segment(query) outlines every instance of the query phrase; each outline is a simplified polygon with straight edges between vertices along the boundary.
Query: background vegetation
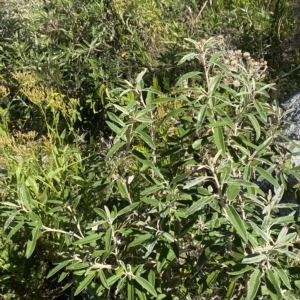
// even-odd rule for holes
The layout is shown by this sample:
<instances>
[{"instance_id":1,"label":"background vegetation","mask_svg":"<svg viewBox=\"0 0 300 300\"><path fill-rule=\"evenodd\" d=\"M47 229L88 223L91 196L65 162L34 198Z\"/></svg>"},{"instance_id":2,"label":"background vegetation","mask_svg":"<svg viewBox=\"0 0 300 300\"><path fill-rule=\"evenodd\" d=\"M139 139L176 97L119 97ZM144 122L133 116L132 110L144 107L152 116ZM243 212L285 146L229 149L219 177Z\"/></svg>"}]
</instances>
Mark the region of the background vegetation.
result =
<instances>
[{"instance_id":1,"label":"background vegetation","mask_svg":"<svg viewBox=\"0 0 300 300\"><path fill-rule=\"evenodd\" d=\"M300 291L299 270L299 218L296 204L279 202L285 192L298 193L299 185L290 186L290 177L299 178L298 169L289 165L291 155L282 141L287 141L281 130L286 112L280 108L279 101L299 86L300 46L299 5L297 1L270 0L162 1L142 0L63 0L41 1L0 1L0 75L0 180L1 184L0 279L0 296L4 299L278 299L299 299Z\"/></svg>"}]
</instances>

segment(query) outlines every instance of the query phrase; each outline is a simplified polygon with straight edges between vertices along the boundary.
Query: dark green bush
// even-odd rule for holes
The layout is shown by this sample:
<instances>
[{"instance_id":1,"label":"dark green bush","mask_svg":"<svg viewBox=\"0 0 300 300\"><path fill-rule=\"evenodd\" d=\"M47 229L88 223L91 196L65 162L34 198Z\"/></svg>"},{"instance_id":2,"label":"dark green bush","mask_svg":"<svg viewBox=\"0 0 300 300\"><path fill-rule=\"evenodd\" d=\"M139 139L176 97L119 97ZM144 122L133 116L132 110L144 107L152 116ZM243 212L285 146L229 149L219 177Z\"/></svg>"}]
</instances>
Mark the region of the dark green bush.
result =
<instances>
[{"instance_id":1,"label":"dark green bush","mask_svg":"<svg viewBox=\"0 0 300 300\"><path fill-rule=\"evenodd\" d=\"M299 217L292 204L280 203L290 173L297 176L297 169L290 169L285 144L279 143L284 112L272 96L274 85L265 83L277 76L272 68L268 68L263 56L270 53L268 45L279 41L292 30L291 2L271 1L254 6L252 1L183 1L178 2L128 1L94 1L54 0L20 6L23 2L5 2L0 13L3 20L1 27L2 50L1 57L0 115L1 223L5 231L0 233L2 254L1 285L5 299L21 298L30 299L50 298L61 292L62 285L70 295L89 299L207 299L217 297L224 299L296 299L299 295L298 264L299 256ZM263 180L275 188L271 191L262 190ZM288 211L287 217L279 214L283 207Z\"/></svg>"}]
</instances>

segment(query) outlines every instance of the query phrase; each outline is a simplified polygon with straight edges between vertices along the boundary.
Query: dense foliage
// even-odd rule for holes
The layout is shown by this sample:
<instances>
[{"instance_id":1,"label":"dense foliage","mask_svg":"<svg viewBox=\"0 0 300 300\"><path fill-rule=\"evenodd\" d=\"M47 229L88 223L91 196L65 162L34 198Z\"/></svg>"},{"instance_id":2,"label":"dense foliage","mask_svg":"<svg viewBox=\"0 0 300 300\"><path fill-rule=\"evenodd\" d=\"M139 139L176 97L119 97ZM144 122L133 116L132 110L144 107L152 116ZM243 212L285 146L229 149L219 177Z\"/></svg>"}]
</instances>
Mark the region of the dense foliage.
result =
<instances>
[{"instance_id":1,"label":"dense foliage","mask_svg":"<svg viewBox=\"0 0 300 300\"><path fill-rule=\"evenodd\" d=\"M1 2L0 154L1 222L0 241L0 292L3 299L52 299L59 296L81 299L297 299L300 295L299 264L299 213L295 204L279 202L283 195L292 189L296 194L298 186L291 188L289 177L299 178L299 167L292 168L282 129L285 114L278 101L296 85L299 77L299 52L286 49L287 41L299 32L299 21L292 12L300 8L292 1L256 1L252 0L214 1L150 1L64 0L24 2L20 0Z\"/></svg>"}]
</instances>

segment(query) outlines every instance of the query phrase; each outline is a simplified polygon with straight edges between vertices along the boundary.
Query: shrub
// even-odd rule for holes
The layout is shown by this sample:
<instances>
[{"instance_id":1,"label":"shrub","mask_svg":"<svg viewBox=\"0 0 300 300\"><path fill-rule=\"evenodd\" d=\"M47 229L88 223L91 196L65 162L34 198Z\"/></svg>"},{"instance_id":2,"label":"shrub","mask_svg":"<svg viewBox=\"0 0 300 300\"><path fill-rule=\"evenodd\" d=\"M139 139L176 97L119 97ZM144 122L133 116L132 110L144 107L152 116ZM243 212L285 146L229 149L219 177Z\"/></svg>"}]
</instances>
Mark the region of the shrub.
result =
<instances>
[{"instance_id":1,"label":"shrub","mask_svg":"<svg viewBox=\"0 0 300 300\"><path fill-rule=\"evenodd\" d=\"M86 290L86 297L109 298L112 294L120 298L137 299L195 299L245 297L249 299L268 296L272 299L296 299L299 294L298 268L299 252L298 229L299 221L292 204L280 203L290 171L284 164L288 153L278 139L284 113L276 101L268 99L268 92L272 85L261 82L267 70L265 62L252 60L249 53L225 50L221 37L198 41L186 39L186 52L180 60L179 65L195 60L198 69L181 76L166 94L153 87L145 87L143 80L146 69L137 76L135 82L127 82L127 86L105 91L107 99L107 124L113 133L112 140L101 140L87 157L83 156L80 144L67 145L64 135L55 124L48 128L48 138L36 139L31 134L1 138L2 165L7 174L2 178L3 199L1 203L9 239L23 227L31 234L26 242L25 257L30 258L43 238L49 240L54 253L60 258L47 277L59 275L58 281L69 280L65 287L75 286L74 296ZM274 187L274 191L263 192L260 183L264 179ZM292 209L286 217L279 214L281 208ZM52 114L61 113L58 107L54 107Z\"/></svg>"}]
</instances>

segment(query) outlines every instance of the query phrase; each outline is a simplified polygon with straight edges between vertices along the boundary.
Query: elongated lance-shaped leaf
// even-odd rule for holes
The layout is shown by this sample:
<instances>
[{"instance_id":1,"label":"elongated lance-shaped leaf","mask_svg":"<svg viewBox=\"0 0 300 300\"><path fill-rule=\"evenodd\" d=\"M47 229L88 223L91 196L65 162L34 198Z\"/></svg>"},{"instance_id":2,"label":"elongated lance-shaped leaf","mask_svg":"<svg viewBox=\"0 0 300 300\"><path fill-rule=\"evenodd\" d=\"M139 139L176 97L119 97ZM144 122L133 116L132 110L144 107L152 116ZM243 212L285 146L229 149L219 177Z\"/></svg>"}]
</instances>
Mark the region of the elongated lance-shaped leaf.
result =
<instances>
[{"instance_id":1,"label":"elongated lance-shaped leaf","mask_svg":"<svg viewBox=\"0 0 300 300\"><path fill-rule=\"evenodd\" d=\"M229 286L228 286L226 294L224 300L231 300L233 296L235 291L236 281L234 280L231 282L230 282Z\"/></svg>"},{"instance_id":2,"label":"elongated lance-shaped leaf","mask_svg":"<svg viewBox=\"0 0 300 300\"><path fill-rule=\"evenodd\" d=\"M209 60L209 63L212 64L216 63L220 56L221 56L226 52L224 51L219 51L215 53L214 53Z\"/></svg>"},{"instance_id":3,"label":"elongated lance-shaped leaf","mask_svg":"<svg viewBox=\"0 0 300 300\"><path fill-rule=\"evenodd\" d=\"M136 83L139 84L142 80L143 77L148 70L147 68L143 68L145 69L137 75L136 79Z\"/></svg>"},{"instance_id":4,"label":"elongated lance-shaped leaf","mask_svg":"<svg viewBox=\"0 0 300 300\"><path fill-rule=\"evenodd\" d=\"M229 185L226 191L226 195L228 199L232 201L235 200L240 191L240 186L238 185Z\"/></svg>"},{"instance_id":5,"label":"elongated lance-shaped leaf","mask_svg":"<svg viewBox=\"0 0 300 300\"><path fill-rule=\"evenodd\" d=\"M260 126L255 116L251 114L248 114L247 116L250 121L251 122L254 129L256 133L256 137L255 140L258 141L261 135L261 131Z\"/></svg>"},{"instance_id":6,"label":"elongated lance-shaped leaf","mask_svg":"<svg viewBox=\"0 0 300 300\"><path fill-rule=\"evenodd\" d=\"M221 80L222 78L222 77L219 73L219 75L214 76L209 83L208 89L209 93L209 96L212 97L212 96L218 88Z\"/></svg>"},{"instance_id":7,"label":"elongated lance-shaped leaf","mask_svg":"<svg viewBox=\"0 0 300 300\"><path fill-rule=\"evenodd\" d=\"M246 228L246 226L244 222L233 207L230 205L226 205L224 208L225 215L226 217L230 222L233 226L236 231L241 237L245 242L248 242L248 238Z\"/></svg>"},{"instance_id":8,"label":"elongated lance-shaped leaf","mask_svg":"<svg viewBox=\"0 0 300 300\"><path fill-rule=\"evenodd\" d=\"M12 236L24 225L24 221L19 221L19 223L15 224L17 225L13 227L9 233L6 238L6 241L9 241Z\"/></svg>"},{"instance_id":9,"label":"elongated lance-shaped leaf","mask_svg":"<svg viewBox=\"0 0 300 300\"><path fill-rule=\"evenodd\" d=\"M120 210L117 214L117 218L118 217L126 213L135 209L140 203L138 202L134 203L133 203Z\"/></svg>"},{"instance_id":10,"label":"elongated lance-shaped leaf","mask_svg":"<svg viewBox=\"0 0 300 300\"><path fill-rule=\"evenodd\" d=\"M144 234L139 236L133 241L128 245L128 248L138 245L139 245L152 238L153 236L153 234L147 233L149 234Z\"/></svg>"},{"instance_id":11,"label":"elongated lance-shaped leaf","mask_svg":"<svg viewBox=\"0 0 300 300\"><path fill-rule=\"evenodd\" d=\"M112 228L108 228L105 235L105 249L109 254L110 250L112 237Z\"/></svg>"},{"instance_id":12,"label":"elongated lance-shaped leaf","mask_svg":"<svg viewBox=\"0 0 300 300\"><path fill-rule=\"evenodd\" d=\"M200 176L198 177L197 178L190 181L186 183L184 187L182 188L187 189L188 189L200 183L209 179L210 178L212 177L206 176Z\"/></svg>"},{"instance_id":13,"label":"elongated lance-shaped leaf","mask_svg":"<svg viewBox=\"0 0 300 300\"><path fill-rule=\"evenodd\" d=\"M122 128L120 128L113 123L109 121L106 121L107 124L114 133L119 134L121 129Z\"/></svg>"},{"instance_id":14,"label":"elongated lance-shaped leaf","mask_svg":"<svg viewBox=\"0 0 300 300\"><path fill-rule=\"evenodd\" d=\"M267 122L267 117L265 112L261 104L257 99L255 102L254 100L254 104L259 114L263 121Z\"/></svg>"},{"instance_id":15,"label":"elongated lance-shaped leaf","mask_svg":"<svg viewBox=\"0 0 300 300\"><path fill-rule=\"evenodd\" d=\"M267 256L264 254L254 253L256 254L251 254L245 257L242 261L242 263L247 264L256 264L264 260L266 260ZM249 238L250 242L252 241Z\"/></svg>"},{"instance_id":16,"label":"elongated lance-shaped leaf","mask_svg":"<svg viewBox=\"0 0 300 300\"><path fill-rule=\"evenodd\" d=\"M63 268L69 264L72 260L66 260L61 262L48 273L47 278L49 278L54 275Z\"/></svg>"},{"instance_id":17,"label":"elongated lance-shaped leaf","mask_svg":"<svg viewBox=\"0 0 300 300\"><path fill-rule=\"evenodd\" d=\"M97 233L93 233L95 234L92 234L81 239L73 243L75 245L81 245L91 243L101 238L102 236L102 234Z\"/></svg>"},{"instance_id":18,"label":"elongated lance-shaped leaf","mask_svg":"<svg viewBox=\"0 0 300 300\"><path fill-rule=\"evenodd\" d=\"M274 270L280 278L286 287L291 290L292 288L291 284L290 283L289 277L288 276L284 270L279 268L274 268Z\"/></svg>"},{"instance_id":19,"label":"elongated lance-shaped leaf","mask_svg":"<svg viewBox=\"0 0 300 300\"><path fill-rule=\"evenodd\" d=\"M136 275L134 278L140 285L152 295L155 297L157 297L157 293L154 288L147 280L140 276Z\"/></svg>"},{"instance_id":20,"label":"elongated lance-shaped leaf","mask_svg":"<svg viewBox=\"0 0 300 300\"><path fill-rule=\"evenodd\" d=\"M225 157L226 149L225 151L225 146L223 134L221 127L217 127L215 128L214 129L214 139L217 147L219 151L221 151L222 156Z\"/></svg>"},{"instance_id":21,"label":"elongated lance-shaped leaf","mask_svg":"<svg viewBox=\"0 0 300 300\"><path fill-rule=\"evenodd\" d=\"M32 230L32 240L28 240L26 250L25 257L28 259L32 254L35 249L37 238L38 240L39 234L40 232L38 227L37 227Z\"/></svg>"},{"instance_id":22,"label":"elongated lance-shaped leaf","mask_svg":"<svg viewBox=\"0 0 300 300\"><path fill-rule=\"evenodd\" d=\"M261 152L268 147L272 142L273 141L273 137L272 136L268 138L262 143L262 144L257 147L252 156L253 159L257 154L263 153Z\"/></svg>"},{"instance_id":23,"label":"elongated lance-shaped leaf","mask_svg":"<svg viewBox=\"0 0 300 300\"><path fill-rule=\"evenodd\" d=\"M178 63L178 65L179 65L185 62L186 61L194 59L194 58L199 56L199 54L197 53L191 53L187 54L183 57L182 57Z\"/></svg>"},{"instance_id":24,"label":"elongated lance-shaped leaf","mask_svg":"<svg viewBox=\"0 0 300 300\"><path fill-rule=\"evenodd\" d=\"M203 196L205 197L201 197L201 199L193 203L187 210L185 216L187 217L192 214L199 210L205 205L210 203L214 200L214 196Z\"/></svg>"},{"instance_id":25,"label":"elongated lance-shaped leaf","mask_svg":"<svg viewBox=\"0 0 300 300\"><path fill-rule=\"evenodd\" d=\"M103 270L100 269L98 275L99 273L99 277L101 282L106 289L109 289L110 288L108 284L104 273Z\"/></svg>"},{"instance_id":26,"label":"elongated lance-shaped leaf","mask_svg":"<svg viewBox=\"0 0 300 300\"><path fill-rule=\"evenodd\" d=\"M13 214L12 212L6 221L3 228L4 231L7 229L16 216L17 214L15 211Z\"/></svg>"},{"instance_id":27,"label":"elongated lance-shaped leaf","mask_svg":"<svg viewBox=\"0 0 300 300\"><path fill-rule=\"evenodd\" d=\"M146 132L142 131L138 133L140 137L151 149L155 150L156 148L154 141L152 139Z\"/></svg>"},{"instance_id":28,"label":"elongated lance-shaped leaf","mask_svg":"<svg viewBox=\"0 0 300 300\"><path fill-rule=\"evenodd\" d=\"M200 129L205 118L207 107L207 105L202 105L198 114L197 119L196 128L198 131L199 127Z\"/></svg>"},{"instance_id":29,"label":"elongated lance-shaped leaf","mask_svg":"<svg viewBox=\"0 0 300 300\"><path fill-rule=\"evenodd\" d=\"M31 197L30 192L28 188L24 182L23 182L19 184L18 185L18 197L19 199L27 210L30 211L31 211Z\"/></svg>"},{"instance_id":30,"label":"elongated lance-shaped leaf","mask_svg":"<svg viewBox=\"0 0 300 300\"><path fill-rule=\"evenodd\" d=\"M260 167L256 167L256 169L262 177L272 184L273 185L278 188L279 188L280 185L279 184L268 172Z\"/></svg>"},{"instance_id":31,"label":"elongated lance-shaped leaf","mask_svg":"<svg viewBox=\"0 0 300 300\"><path fill-rule=\"evenodd\" d=\"M246 300L251 300L255 299L259 286L260 286L262 273L259 269L257 269L251 274L250 279L247 285L247 293Z\"/></svg>"},{"instance_id":32,"label":"elongated lance-shaped leaf","mask_svg":"<svg viewBox=\"0 0 300 300\"><path fill-rule=\"evenodd\" d=\"M281 290L279 284L276 279L272 270L266 270L265 275L266 284L269 294L272 299L273 300L282 300L282 295Z\"/></svg>"},{"instance_id":33,"label":"elongated lance-shaped leaf","mask_svg":"<svg viewBox=\"0 0 300 300\"><path fill-rule=\"evenodd\" d=\"M83 279L85 280L81 281L79 285L75 291L74 296L78 295L80 293L85 289L86 289L86 288L94 278L96 276L96 272L95 270L91 270L87 273L89 274Z\"/></svg>"},{"instance_id":34,"label":"elongated lance-shaped leaf","mask_svg":"<svg viewBox=\"0 0 300 300\"><path fill-rule=\"evenodd\" d=\"M106 156L106 160L107 159L117 152L120 148L126 144L126 142L122 142L120 141L118 142L112 146L112 147L109 151Z\"/></svg>"},{"instance_id":35,"label":"elongated lance-shaped leaf","mask_svg":"<svg viewBox=\"0 0 300 300\"><path fill-rule=\"evenodd\" d=\"M122 127L125 126L125 123L118 117L114 114L110 112L107 112L107 114L110 119L111 120L118 124Z\"/></svg>"},{"instance_id":36,"label":"elongated lance-shaped leaf","mask_svg":"<svg viewBox=\"0 0 300 300\"><path fill-rule=\"evenodd\" d=\"M179 78L175 85L175 86L179 86L181 83L190 78L199 78L199 76L197 76L201 73L197 71L198 72L194 71L194 72L190 72L183 75Z\"/></svg>"}]
</instances>

